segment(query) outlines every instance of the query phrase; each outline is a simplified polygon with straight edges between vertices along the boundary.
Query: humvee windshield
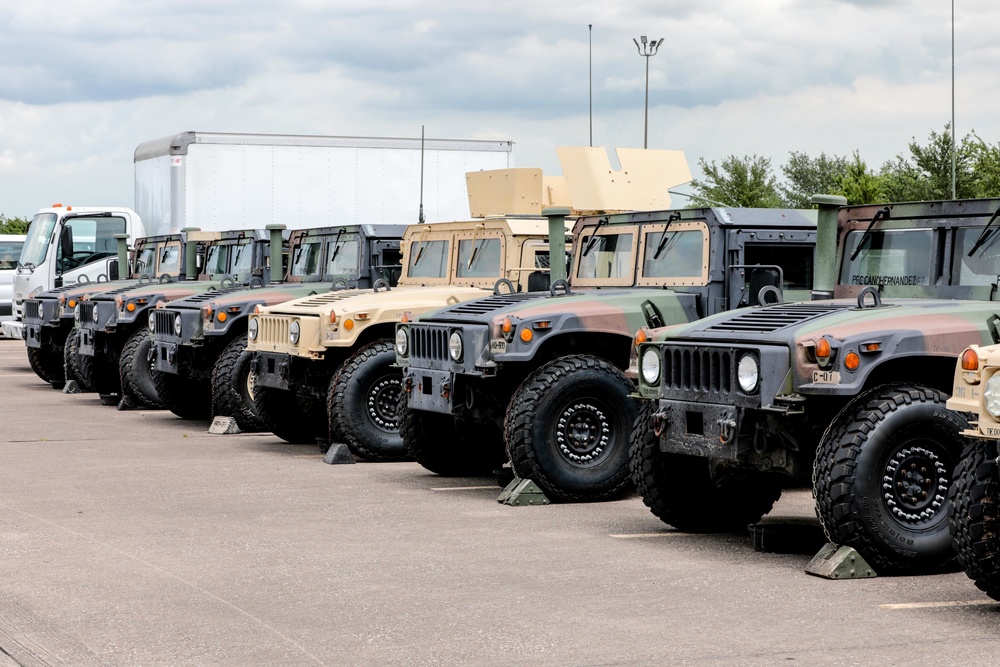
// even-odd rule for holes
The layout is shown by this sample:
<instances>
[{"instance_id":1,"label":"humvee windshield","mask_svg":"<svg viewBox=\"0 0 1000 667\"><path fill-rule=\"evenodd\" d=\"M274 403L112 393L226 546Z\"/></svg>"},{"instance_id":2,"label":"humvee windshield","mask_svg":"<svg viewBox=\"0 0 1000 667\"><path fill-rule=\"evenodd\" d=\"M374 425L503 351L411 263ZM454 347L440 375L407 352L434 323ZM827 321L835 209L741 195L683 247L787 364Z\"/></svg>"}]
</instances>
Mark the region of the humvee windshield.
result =
<instances>
[{"instance_id":1,"label":"humvee windshield","mask_svg":"<svg viewBox=\"0 0 1000 667\"><path fill-rule=\"evenodd\" d=\"M143 246L138 252L136 257L135 272L139 276L153 276L155 273L155 262L158 248L155 246Z\"/></svg>"},{"instance_id":2,"label":"humvee windshield","mask_svg":"<svg viewBox=\"0 0 1000 667\"><path fill-rule=\"evenodd\" d=\"M208 248L203 273L210 275L218 275L228 273L227 259L228 253L226 252L227 248L221 245L214 245Z\"/></svg>"},{"instance_id":3,"label":"humvee windshield","mask_svg":"<svg viewBox=\"0 0 1000 667\"><path fill-rule=\"evenodd\" d=\"M863 229L849 232L846 242L840 281L844 285L863 285L914 286L930 284L932 235L931 229L871 231L859 252L857 247L865 237Z\"/></svg>"},{"instance_id":4,"label":"humvee windshield","mask_svg":"<svg viewBox=\"0 0 1000 667\"><path fill-rule=\"evenodd\" d=\"M344 235L335 243L331 244L328 254L329 258L325 273L329 275L339 275L357 273L359 264L360 250L359 242L357 237Z\"/></svg>"},{"instance_id":5,"label":"humvee windshield","mask_svg":"<svg viewBox=\"0 0 1000 667\"><path fill-rule=\"evenodd\" d=\"M991 230L985 238L984 242L969 256L970 252L983 232L982 228L962 228L958 230L957 249L958 254L953 263L952 284L973 286L980 285L984 286L991 285L997 282L1000 275L1000 230Z\"/></svg>"},{"instance_id":6,"label":"humvee windshield","mask_svg":"<svg viewBox=\"0 0 1000 667\"><path fill-rule=\"evenodd\" d=\"M705 237L701 230L668 231L656 231L646 233L642 265L642 276L647 277L701 277Z\"/></svg>"},{"instance_id":7,"label":"humvee windshield","mask_svg":"<svg viewBox=\"0 0 1000 667\"><path fill-rule=\"evenodd\" d=\"M238 244L233 250L233 255L230 272L235 275L249 274L253 267L253 244L250 239L245 239Z\"/></svg>"},{"instance_id":8,"label":"humvee windshield","mask_svg":"<svg viewBox=\"0 0 1000 667\"><path fill-rule=\"evenodd\" d=\"M747 244L745 248L744 263L748 265L776 265L782 268L783 282L782 289L787 290L811 290L813 282L813 266L814 252L812 246L801 246L789 244Z\"/></svg>"},{"instance_id":9,"label":"humvee windshield","mask_svg":"<svg viewBox=\"0 0 1000 667\"><path fill-rule=\"evenodd\" d=\"M308 276L313 276L318 274L319 263L322 246L322 241L318 240L312 240L299 244L294 253L292 263L291 275L303 277Z\"/></svg>"},{"instance_id":10,"label":"humvee windshield","mask_svg":"<svg viewBox=\"0 0 1000 667\"><path fill-rule=\"evenodd\" d=\"M577 271L577 277L583 279L618 278L628 278L633 275L634 269L632 262L633 234L629 233L600 235L595 237L583 237L581 246L583 249Z\"/></svg>"},{"instance_id":11,"label":"humvee windshield","mask_svg":"<svg viewBox=\"0 0 1000 667\"><path fill-rule=\"evenodd\" d=\"M180 259L180 248L179 244L171 244L162 248L159 263L158 270L161 275L165 273L175 274L179 272L180 267L179 263Z\"/></svg>"},{"instance_id":12,"label":"humvee windshield","mask_svg":"<svg viewBox=\"0 0 1000 667\"><path fill-rule=\"evenodd\" d=\"M443 278L448 276L448 270L449 240L432 240L424 242L415 242L410 246L409 257L408 276L419 278Z\"/></svg>"},{"instance_id":13,"label":"humvee windshield","mask_svg":"<svg viewBox=\"0 0 1000 667\"><path fill-rule=\"evenodd\" d=\"M501 242L499 238L482 238L473 240L459 240L458 253L459 258L457 272L458 278L488 278L500 275L501 271Z\"/></svg>"}]
</instances>

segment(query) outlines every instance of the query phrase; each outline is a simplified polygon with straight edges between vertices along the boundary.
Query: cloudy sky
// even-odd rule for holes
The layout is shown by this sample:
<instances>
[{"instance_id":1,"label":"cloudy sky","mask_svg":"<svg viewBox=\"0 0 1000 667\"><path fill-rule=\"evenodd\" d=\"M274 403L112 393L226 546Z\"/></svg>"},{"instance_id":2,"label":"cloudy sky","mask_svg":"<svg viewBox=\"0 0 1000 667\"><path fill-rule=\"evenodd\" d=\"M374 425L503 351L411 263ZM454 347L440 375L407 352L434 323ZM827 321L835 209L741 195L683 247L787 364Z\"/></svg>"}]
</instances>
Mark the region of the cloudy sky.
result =
<instances>
[{"instance_id":1,"label":"cloudy sky","mask_svg":"<svg viewBox=\"0 0 1000 667\"><path fill-rule=\"evenodd\" d=\"M698 158L720 161L729 154L769 156L777 173L791 151L847 155L856 150L876 168L951 119L951 3L947 0L551 0L461 1L228 0L7 0L0 4L0 214L25 217L56 201L81 205L133 205L132 151L143 141L188 130L400 137L419 137L422 124L429 138L514 140L514 165L559 173L555 146L590 144L589 90L593 84L592 145L642 147L645 63L631 40L641 35L665 41L649 63L649 147L684 150L695 173ZM956 6L956 121L959 137L973 129L988 143L1000 142L1000 44L992 28L1000 24L1000 4L986 0L961 0Z\"/></svg>"}]
</instances>

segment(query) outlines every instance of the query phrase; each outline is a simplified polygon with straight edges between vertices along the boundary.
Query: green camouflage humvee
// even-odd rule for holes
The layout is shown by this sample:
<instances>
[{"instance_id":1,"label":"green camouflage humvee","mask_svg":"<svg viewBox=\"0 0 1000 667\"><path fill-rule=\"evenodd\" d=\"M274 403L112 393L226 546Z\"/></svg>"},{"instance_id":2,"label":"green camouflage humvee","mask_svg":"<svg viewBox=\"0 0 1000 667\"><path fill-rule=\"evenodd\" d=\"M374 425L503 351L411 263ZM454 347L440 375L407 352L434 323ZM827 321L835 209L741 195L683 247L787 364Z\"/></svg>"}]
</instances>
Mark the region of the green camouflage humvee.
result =
<instances>
[{"instance_id":1,"label":"green camouflage humvee","mask_svg":"<svg viewBox=\"0 0 1000 667\"><path fill-rule=\"evenodd\" d=\"M533 480L551 499L594 500L615 496L627 486L629 435L638 410L630 396L635 388L626 376L633 336L639 328L689 321L720 311L782 299L782 294L804 299L811 288L815 211L764 209L703 208L588 216L578 219L573 233L574 261L570 288L565 282L541 293L499 295L452 306L397 327L397 364L406 367L400 411L400 431L412 456L428 470L442 475L487 474L509 459L517 477Z\"/></svg>"},{"instance_id":2,"label":"green camouflage humvee","mask_svg":"<svg viewBox=\"0 0 1000 667\"><path fill-rule=\"evenodd\" d=\"M247 350L247 322L254 309L340 289L369 288L379 280L393 286L400 275L400 240L406 225L364 224L291 231L288 242L288 268L283 282L279 271L270 286L247 289L243 286L214 289L169 302L151 312L149 323L152 339L154 371L152 375L159 399L164 406L182 418L195 419L217 416L233 416L242 431L260 430L262 426L253 411L252 388L250 382L250 354Z\"/></svg>"},{"instance_id":3,"label":"green camouflage humvee","mask_svg":"<svg viewBox=\"0 0 1000 667\"><path fill-rule=\"evenodd\" d=\"M948 408L962 413L969 421L969 428L962 433L969 438L954 475L951 490L951 531L954 548L966 573L980 589L996 600L1000 600L1000 467L998 463L998 442L1000 438L1000 359L1000 345L979 346L974 344L962 353L956 365L952 394L947 403Z\"/></svg>"},{"instance_id":4,"label":"green camouflage humvee","mask_svg":"<svg viewBox=\"0 0 1000 667\"><path fill-rule=\"evenodd\" d=\"M91 357L95 389L101 393L121 393L124 407L136 403L152 407L160 407L151 373L150 336L147 313L159 304L222 287L235 287L237 278L246 283L269 281L269 264L281 265L281 247L271 248L269 234L263 230L212 232L188 231L184 243L167 243L155 258L159 280L141 280L138 286L120 288L86 297L77 305L75 326L80 330L78 355ZM204 265L201 274L196 266L199 245L204 245ZM169 271L184 265L183 273L187 280L174 280Z\"/></svg>"},{"instance_id":5,"label":"green camouflage humvee","mask_svg":"<svg viewBox=\"0 0 1000 667\"><path fill-rule=\"evenodd\" d=\"M956 358L967 345L996 342L995 296L1000 268L1000 243L990 226L997 215L1000 199L842 207L836 225L831 214L820 219L814 296L835 298L736 311L647 334L651 340L638 345L639 395L647 400L633 437L632 472L644 500L658 518L685 531L741 530L770 510L785 484L811 484L822 524L830 542L855 548L878 573L928 571L946 567L954 556L948 531L948 487L961 451L965 419L945 409L946 392L951 389Z\"/></svg>"}]
</instances>

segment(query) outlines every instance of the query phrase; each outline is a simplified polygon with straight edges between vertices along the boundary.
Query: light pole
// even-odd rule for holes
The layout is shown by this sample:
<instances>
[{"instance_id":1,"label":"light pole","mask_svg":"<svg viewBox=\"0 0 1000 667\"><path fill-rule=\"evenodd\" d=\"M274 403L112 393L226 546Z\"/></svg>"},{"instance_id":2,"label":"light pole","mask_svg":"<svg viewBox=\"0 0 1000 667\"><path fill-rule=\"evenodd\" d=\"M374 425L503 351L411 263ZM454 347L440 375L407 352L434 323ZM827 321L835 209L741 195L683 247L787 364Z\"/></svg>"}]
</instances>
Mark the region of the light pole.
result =
<instances>
[{"instance_id":1,"label":"light pole","mask_svg":"<svg viewBox=\"0 0 1000 667\"><path fill-rule=\"evenodd\" d=\"M647 36L641 36L639 40L633 39L638 51L639 55L645 57L646 61L645 100L644 127L644 149L648 147L648 94L649 72L649 59L656 54L664 39L654 40L647 40Z\"/></svg>"}]
</instances>

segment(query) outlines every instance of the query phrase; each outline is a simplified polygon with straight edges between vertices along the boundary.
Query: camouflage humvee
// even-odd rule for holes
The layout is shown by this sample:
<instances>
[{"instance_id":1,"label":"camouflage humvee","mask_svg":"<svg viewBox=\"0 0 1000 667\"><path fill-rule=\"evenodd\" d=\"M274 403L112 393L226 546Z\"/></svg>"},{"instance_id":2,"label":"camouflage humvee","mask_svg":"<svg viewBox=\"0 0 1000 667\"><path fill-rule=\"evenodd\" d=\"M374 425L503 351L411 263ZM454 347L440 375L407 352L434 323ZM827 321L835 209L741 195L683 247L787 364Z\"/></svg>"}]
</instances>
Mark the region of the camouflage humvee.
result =
<instances>
[{"instance_id":1,"label":"camouflage humvee","mask_svg":"<svg viewBox=\"0 0 1000 667\"><path fill-rule=\"evenodd\" d=\"M409 226L401 244L403 272L396 287L380 286L370 290L329 292L265 308L250 317L248 349L253 353L255 409L267 429L288 442L344 441L355 454L374 461L398 459L406 454L398 435L395 416L401 373L393 367L392 341L395 325L406 312L415 314L489 294L499 279L515 290L544 284L548 268L547 220L536 217L492 217L463 222L433 223Z\"/></svg>"},{"instance_id":2,"label":"camouflage humvee","mask_svg":"<svg viewBox=\"0 0 1000 667\"><path fill-rule=\"evenodd\" d=\"M181 243L182 234L138 239L132 252L132 270L128 278L118 279L114 275L91 282L83 282L66 285L29 297L24 304L25 341L30 365L39 377L56 388L61 388L67 380L75 380L82 389L89 389L92 382L89 358L81 358L77 353L79 342L79 330L74 327L75 308L85 296L136 285L142 279L149 279L157 275L155 259L167 245ZM118 237L118 260L112 265L116 271L120 265L122 273L128 273L129 262L126 235L121 233ZM163 271L174 278L183 270L175 267L172 271Z\"/></svg>"},{"instance_id":3,"label":"camouflage humvee","mask_svg":"<svg viewBox=\"0 0 1000 667\"><path fill-rule=\"evenodd\" d=\"M281 248L269 248L269 234L262 230L251 231L207 232L191 231L186 233L185 242L168 243L156 257L158 281L143 279L137 287L123 287L84 298L76 307L76 326L80 330L78 354L92 358L95 389L101 393L121 393L127 400L151 407L160 407L151 375L150 339L147 312L158 304L223 287L235 287L238 279L245 284L269 281L269 264L281 265ZM168 270L186 264L183 274L189 279L174 281ZM202 273L196 268L196 246L205 245Z\"/></svg>"},{"instance_id":4,"label":"camouflage humvee","mask_svg":"<svg viewBox=\"0 0 1000 667\"><path fill-rule=\"evenodd\" d=\"M951 522L952 542L961 565L977 587L994 599L1000 600L1000 467L998 463L998 441L1000 437L1000 367L1000 345L977 346L973 345L961 354L955 368L952 396L947 402L947 408L961 413L968 419L969 428L962 433L969 438L953 477L950 498L952 503Z\"/></svg>"},{"instance_id":5,"label":"camouflage humvee","mask_svg":"<svg viewBox=\"0 0 1000 667\"><path fill-rule=\"evenodd\" d=\"M769 306L730 313L648 334L649 340L638 345L639 394L648 400L633 436L632 470L642 497L655 515L683 531L743 529L769 511L786 483L812 484L818 514L830 542L855 548L879 574L935 570L947 566L954 556L948 531L948 487L961 451L965 419L945 409L946 392L952 387L955 359L967 345L997 341L994 297L1000 272L1000 245L989 226L996 217L1000 200L972 200L843 207L834 226L832 214L820 220L815 283L825 300Z\"/></svg>"},{"instance_id":6,"label":"camouflage humvee","mask_svg":"<svg viewBox=\"0 0 1000 667\"><path fill-rule=\"evenodd\" d=\"M164 406L183 418L195 419L213 416L233 416L242 431L260 430L261 426L254 414L250 382L250 354L247 350L247 319L256 307L276 305L296 298L324 293L332 289L369 288L378 280L394 286L400 274L400 241L405 225L365 224L292 231L288 242L290 259L284 283L262 288L218 288L167 303L150 312L154 366L153 383ZM281 275L272 272L272 281L281 281Z\"/></svg>"},{"instance_id":7,"label":"camouflage humvee","mask_svg":"<svg viewBox=\"0 0 1000 667\"><path fill-rule=\"evenodd\" d=\"M533 480L549 497L566 501L604 499L618 494L628 485L628 437L638 411L632 398L633 384L626 376L633 336L638 329L694 320L711 313L782 299L782 294L802 298L810 292L816 212L812 211L714 208L700 208L581 217L574 226L572 289L564 282L543 293L498 295L449 307L397 327L397 362L406 368L399 429L412 456L427 469L442 475L487 474L510 459L515 475Z\"/></svg>"}]
</instances>

